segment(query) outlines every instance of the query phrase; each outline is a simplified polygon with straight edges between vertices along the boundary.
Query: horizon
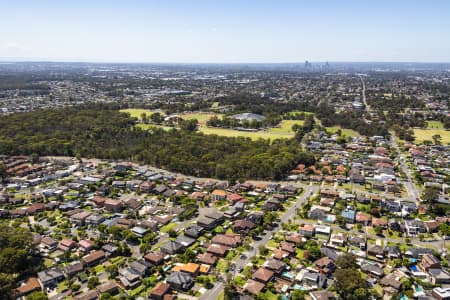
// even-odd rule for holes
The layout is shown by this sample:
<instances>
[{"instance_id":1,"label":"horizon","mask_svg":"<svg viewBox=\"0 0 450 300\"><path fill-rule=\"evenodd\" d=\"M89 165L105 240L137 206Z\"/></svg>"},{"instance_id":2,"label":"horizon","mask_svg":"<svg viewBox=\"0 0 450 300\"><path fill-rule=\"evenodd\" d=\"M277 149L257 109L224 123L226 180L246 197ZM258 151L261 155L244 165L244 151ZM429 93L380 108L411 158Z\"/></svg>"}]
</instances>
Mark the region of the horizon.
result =
<instances>
[{"instance_id":1,"label":"horizon","mask_svg":"<svg viewBox=\"0 0 450 300\"><path fill-rule=\"evenodd\" d=\"M0 64L9 63L67 63L106 64L146 64L153 65L151 64L176 65L304 65L306 61L311 64L352 64L400 64L404 65L409 64L450 64L450 61L313 61L309 60L299 61L272 62L268 61L252 62L248 62L244 61L240 62L207 62L195 61L191 62L175 61L121 61L107 60L103 61L99 60L98 61L92 60L68 60L60 59L62 60L44 59L37 59L31 58L27 59L9 58L0 57Z\"/></svg>"},{"instance_id":2,"label":"horizon","mask_svg":"<svg viewBox=\"0 0 450 300\"><path fill-rule=\"evenodd\" d=\"M271 0L242 2L238 1L216 2L201 0L186 2L178 0L169 2L136 0L125 3L118 1L95 1L61 2L49 0L39 2L20 0L12 3L0 0L3 12L0 25L5 31L0 42L0 60L111 63L193 63L208 64L301 63L307 60L311 62L354 62L445 63L450 62L450 40L443 38L450 35L450 2L438 0L424 2L417 0L409 1L401 0L394 3L384 0L373 3L363 3L353 0L343 3L327 0L313 2L285 0L281 3Z\"/></svg>"}]
</instances>

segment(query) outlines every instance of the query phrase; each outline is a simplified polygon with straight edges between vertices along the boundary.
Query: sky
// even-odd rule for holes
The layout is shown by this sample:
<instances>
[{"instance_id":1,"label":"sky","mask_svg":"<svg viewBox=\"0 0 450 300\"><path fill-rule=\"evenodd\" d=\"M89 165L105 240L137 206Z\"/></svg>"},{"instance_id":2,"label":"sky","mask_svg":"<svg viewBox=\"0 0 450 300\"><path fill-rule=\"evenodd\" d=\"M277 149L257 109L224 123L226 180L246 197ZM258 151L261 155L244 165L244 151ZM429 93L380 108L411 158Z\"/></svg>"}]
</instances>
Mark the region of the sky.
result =
<instances>
[{"instance_id":1,"label":"sky","mask_svg":"<svg viewBox=\"0 0 450 300\"><path fill-rule=\"evenodd\" d=\"M65 61L118 62L232 63L281 63L311 61L450 62L450 0L308 0L279 1L259 0L224 0L220 1L182 0L128 0L124 1L104 0L37 0L0 0L0 60L42 60Z\"/></svg>"}]
</instances>

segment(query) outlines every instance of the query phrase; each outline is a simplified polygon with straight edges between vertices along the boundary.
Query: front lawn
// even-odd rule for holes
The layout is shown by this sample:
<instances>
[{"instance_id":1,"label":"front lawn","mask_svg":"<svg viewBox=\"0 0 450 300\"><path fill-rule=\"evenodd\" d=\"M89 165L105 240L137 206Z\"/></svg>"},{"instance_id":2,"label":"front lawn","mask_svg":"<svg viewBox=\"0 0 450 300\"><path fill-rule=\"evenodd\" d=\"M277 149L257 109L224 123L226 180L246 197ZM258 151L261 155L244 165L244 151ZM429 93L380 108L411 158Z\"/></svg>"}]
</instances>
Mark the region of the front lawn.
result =
<instances>
[{"instance_id":1,"label":"front lawn","mask_svg":"<svg viewBox=\"0 0 450 300\"><path fill-rule=\"evenodd\" d=\"M277 248L279 245L279 243L278 243L273 240L269 240L269 241L266 245L266 247L271 248Z\"/></svg>"},{"instance_id":2,"label":"front lawn","mask_svg":"<svg viewBox=\"0 0 450 300\"><path fill-rule=\"evenodd\" d=\"M176 228L177 224L175 223L169 223L165 225L160 228L160 231L164 233L166 233L170 231L170 230L174 230Z\"/></svg>"},{"instance_id":3,"label":"front lawn","mask_svg":"<svg viewBox=\"0 0 450 300\"><path fill-rule=\"evenodd\" d=\"M241 287L243 287L245 285L246 281L243 277L239 276L236 276L234 279L235 284Z\"/></svg>"},{"instance_id":4,"label":"front lawn","mask_svg":"<svg viewBox=\"0 0 450 300\"><path fill-rule=\"evenodd\" d=\"M217 261L217 265L216 267L218 271L224 273L228 271L228 263L227 261L223 259L219 259L218 263Z\"/></svg>"}]
</instances>

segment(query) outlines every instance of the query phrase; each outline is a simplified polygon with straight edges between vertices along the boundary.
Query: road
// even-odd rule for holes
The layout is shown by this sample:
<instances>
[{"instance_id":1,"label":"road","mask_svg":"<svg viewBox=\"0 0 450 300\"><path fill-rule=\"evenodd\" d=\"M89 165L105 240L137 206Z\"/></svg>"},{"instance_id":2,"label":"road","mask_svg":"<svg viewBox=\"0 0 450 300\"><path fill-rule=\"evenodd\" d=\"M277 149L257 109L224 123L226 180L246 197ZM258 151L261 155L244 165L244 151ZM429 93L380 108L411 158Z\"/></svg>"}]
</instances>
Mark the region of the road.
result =
<instances>
[{"instance_id":1,"label":"road","mask_svg":"<svg viewBox=\"0 0 450 300\"><path fill-rule=\"evenodd\" d=\"M362 93L361 93L363 104L364 102L366 112L369 112L369 107L366 100L366 88L365 83L361 75L358 75L360 79L362 86Z\"/></svg>"},{"instance_id":2,"label":"road","mask_svg":"<svg viewBox=\"0 0 450 300\"><path fill-rule=\"evenodd\" d=\"M443 249L443 241L436 236L436 239L427 241L427 240L422 241L418 238L410 238L412 244L418 246L426 248L431 247L437 250ZM379 236L372 234L366 232L365 236L369 239L377 240L383 240L387 242L396 244L397 243L402 243L406 244L405 240L406 236L401 239L395 238L391 238L387 236ZM346 230L338 225L334 224L327 224L332 228L332 232L341 232L345 231L347 233L351 233L357 235L362 234L361 232L354 230ZM307 224L316 225L319 223L315 220L307 219L297 219L294 223L303 224Z\"/></svg>"},{"instance_id":3,"label":"road","mask_svg":"<svg viewBox=\"0 0 450 300\"><path fill-rule=\"evenodd\" d=\"M204 293L199 299L200 300L213 300L218 299L219 296L222 292L225 286L224 285L222 282L219 281L215 283L213 288Z\"/></svg>"},{"instance_id":4,"label":"road","mask_svg":"<svg viewBox=\"0 0 450 300\"><path fill-rule=\"evenodd\" d=\"M277 227L270 231L265 234L261 240L255 241L252 245L252 250L247 251L243 253L243 258L239 257L234 264L234 271L233 278L236 274L238 269L244 268L251 260L251 259L259 254L259 247L267 244L272 237L274 233L278 231L281 226L281 224L286 222L290 219L294 217L297 208L301 208L302 204L306 202L309 196L317 192L320 187L316 185L301 185L304 189L304 193L298 197L296 203L289 208L280 218L281 221L279 223L280 227ZM216 282L213 288L203 295L200 299L201 300L217 299L220 294L224 288L224 284L221 282Z\"/></svg>"},{"instance_id":5,"label":"road","mask_svg":"<svg viewBox=\"0 0 450 300\"><path fill-rule=\"evenodd\" d=\"M408 199L412 202L416 202L417 205L419 205L419 194L420 194L414 182L413 181L411 176L411 172L406 164L399 147L393 135L391 135L391 143L394 148L398 153L400 166L403 172L406 176L407 180L403 182L407 191L408 195Z\"/></svg>"},{"instance_id":6,"label":"road","mask_svg":"<svg viewBox=\"0 0 450 300\"><path fill-rule=\"evenodd\" d=\"M289 219L293 218L296 212L296 209L301 207L303 203L307 201L308 197L318 191L320 187L316 185L311 186L304 186L304 191L303 195L299 196L296 203L289 208L281 217L279 223L280 227L277 227L272 230L267 232L260 241L255 241L252 245L253 249L249 251L242 253L246 256L243 258L239 258L235 263L235 273L239 269L245 267L250 261L253 257L259 254L259 247L267 244L272 237L275 232L279 231L282 223L286 223Z\"/></svg>"}]
</instances>

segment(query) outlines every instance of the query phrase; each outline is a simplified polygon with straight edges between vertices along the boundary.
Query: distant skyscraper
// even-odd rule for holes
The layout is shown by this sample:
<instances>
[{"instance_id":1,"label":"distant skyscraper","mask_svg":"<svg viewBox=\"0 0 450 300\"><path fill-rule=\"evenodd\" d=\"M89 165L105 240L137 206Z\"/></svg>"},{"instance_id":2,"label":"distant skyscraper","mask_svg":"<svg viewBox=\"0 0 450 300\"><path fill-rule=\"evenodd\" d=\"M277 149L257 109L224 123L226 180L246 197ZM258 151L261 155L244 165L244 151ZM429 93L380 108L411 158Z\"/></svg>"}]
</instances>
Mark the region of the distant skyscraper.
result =
<instances>
[{"instance_id":1,"label":"distant skyscraper","mask_svg":"<svg viewBox=\"0 0 450 300\"><path fill-rule=\"evenodd\" d=\"M305 68L310 68L311 67L311 63L307 60L305 62Z\"/></svg>"}]
</instances>

